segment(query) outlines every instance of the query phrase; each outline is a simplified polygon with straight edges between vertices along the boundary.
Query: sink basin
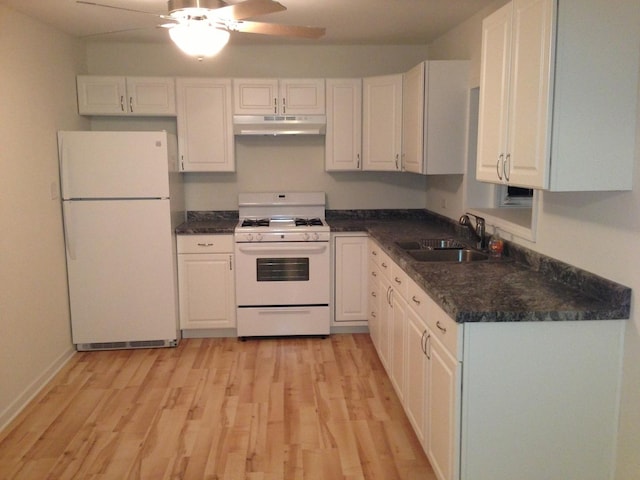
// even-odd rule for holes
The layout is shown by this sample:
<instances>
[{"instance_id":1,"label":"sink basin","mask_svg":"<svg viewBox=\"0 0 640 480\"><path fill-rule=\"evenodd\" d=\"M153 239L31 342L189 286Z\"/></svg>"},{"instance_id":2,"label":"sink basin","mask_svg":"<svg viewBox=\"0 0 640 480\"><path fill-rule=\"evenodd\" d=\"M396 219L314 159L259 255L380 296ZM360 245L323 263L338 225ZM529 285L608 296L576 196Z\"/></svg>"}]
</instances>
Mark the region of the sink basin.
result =
<instances>
[{"instance_id":1,"label":"sink basin","mask_svg":"<svg viewBox=\"0 0 640 480\"><path fill-rule=\"evenodd\" d=\"M450 262L463 263L470 262L485 261L489 259L489 255L483 252L464 248L462 249L446 249L430 250L426 249L416 250L407 250L407 253L413 258L418 261L425 262Z\"/></svg>"},{"instance_id":2,"label":"sink basin","mask_svg":"<svg viewBox=\"0 0 640 480\"><path fill-rule=\"evenodd\" d=\"M447 238L434 238L430 239L423 239L407 241L397 241L396 244L401 248L405 250L422 250L445 249L461 249L465 248L465 245L455 239Z\"/></svg>"}]
</instances>

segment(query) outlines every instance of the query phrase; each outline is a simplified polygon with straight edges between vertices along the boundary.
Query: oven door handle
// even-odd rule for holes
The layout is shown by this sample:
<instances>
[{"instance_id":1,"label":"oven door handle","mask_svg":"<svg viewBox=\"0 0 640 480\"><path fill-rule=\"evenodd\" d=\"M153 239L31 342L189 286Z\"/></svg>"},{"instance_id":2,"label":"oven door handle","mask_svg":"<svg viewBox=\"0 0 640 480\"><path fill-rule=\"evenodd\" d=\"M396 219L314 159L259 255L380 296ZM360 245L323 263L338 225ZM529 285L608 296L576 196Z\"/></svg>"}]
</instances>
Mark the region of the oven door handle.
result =
<instances>
[{"instance_id":1,"label":"oven door handle","mask_svg":"<svg viewBox=\"0 0 640 480\"><path fill-rule=\"evenodd\" d=\"M289 244L281 246L259 245L261 246L253 245L239 245L238 248L241 253L265 254L280 254L284 253L288 254L299 253L322 253L326 251L328 247L326 243L310 245L293 245L289 243Z\"/></svg>"}]
</instances>

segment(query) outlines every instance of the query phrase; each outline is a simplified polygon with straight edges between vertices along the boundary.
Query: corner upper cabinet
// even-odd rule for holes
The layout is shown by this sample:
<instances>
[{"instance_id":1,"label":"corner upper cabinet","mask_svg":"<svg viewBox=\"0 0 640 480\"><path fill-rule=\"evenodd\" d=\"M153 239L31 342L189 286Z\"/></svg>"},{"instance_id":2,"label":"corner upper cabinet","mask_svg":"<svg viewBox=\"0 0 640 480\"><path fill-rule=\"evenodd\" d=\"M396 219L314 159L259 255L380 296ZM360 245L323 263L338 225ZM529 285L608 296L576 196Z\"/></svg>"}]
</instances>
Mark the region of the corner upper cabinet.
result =
<instances>
[{"instance_id":1,"label":"corner upper cabinet","mask_svg":"<svg viewBox=\"0 0 640 480\"><path fill-rule=\"evenodd\" d=\"M82 115L137 116L176 116L175 85L174 77L138 77L104 76L81 75L77 77L78 112Z\"/></svg>"},{"instance_id":2,"label":"corner upper cabinet","mask_svg":"<svg viewBox=\"0 0 640 480\"><path fill-rule=\"evenodd\" d=\"M402 74L363 78L363 170L392 171L401 171L402 134L402 86L403 78Z\"/></svg>"},{"instance_id":3,"label":"corner upper cabinet","mask_svg":"<svg viewBox=\"0 0 640 480\"><path fill-rule=\"evenodd\" d=\"M292 114L325 115L325 79L287 79L251 78L249 79L234 79L233 83L234 93L234 115L259 115Z\"/></svg>"},{"instance_id":4,"label":"corner upper cabinet","mask_svg":"<svg viewBox=\"0 0 640 480\"><path fill-rule=\"evenodd\" d=\"M419 64L403 75L402 142L402 167L404 171L428 175L439 174L463 174L465 170L465 141L468 101L468 61L427 61Z\"/></svg>"},{"instance_id":5,"label":"corner upper cabinet","mask_svg":"<svg viewBox=\"0 0 640 480\"><path fill-rule=\"evenodd\" d=\"M196 171L207 172L235 172L235 161L232 112L232 85L230 79L187 78L178 78L176 83L177 91L177 126L179 150L180 170L184 172Z\"/></svg>"},{"instance_id":6,"label":"corner upper cabinet","mask_svg":"<svg viewBox=\"0 0 640 480\"><path fill-rule=\"evenodd\" d=\"M640 41L640 10L635 2L617 0L612 2L593 0L513 0L484 20L482 38L478 146L476 179L484 181L557 191L631 190L635 147L635 131L639 58L637 46Z\"/></svg>"},{"instance_id":7,"label":"corner upper cabinet","mask_svg":"<svg viewBox=\"0 0 640 480\"><path fill-rule=\"evenodd\" d=\"M325 171L356 171L362 169L362 80L358 78L350 78L346 79L326 79L326 110L327 120L325 142Z\"/></svg>"}]
</instances>

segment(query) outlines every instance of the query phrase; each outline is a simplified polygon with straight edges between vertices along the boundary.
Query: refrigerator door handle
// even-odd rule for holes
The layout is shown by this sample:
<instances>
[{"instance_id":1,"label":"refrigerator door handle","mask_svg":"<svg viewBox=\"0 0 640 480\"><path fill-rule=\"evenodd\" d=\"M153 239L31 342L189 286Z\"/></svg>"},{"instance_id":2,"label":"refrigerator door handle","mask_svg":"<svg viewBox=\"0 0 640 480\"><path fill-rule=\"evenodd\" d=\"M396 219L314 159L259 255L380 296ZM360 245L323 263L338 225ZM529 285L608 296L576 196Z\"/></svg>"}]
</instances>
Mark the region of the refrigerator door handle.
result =
<instances>
[{"instance_id":1,"label":"refrigerator door handle","mask_svg":"<svg viewBox=\"0 0 640 480\"><path fill-rule=\"evenodd\" d=\"M68 169L66 163L66 159L67 153L65 149L64 139L64 135L61 131L58 134L58 151L59 165L61 181L61 190L63 200L66 196L64 192L66 188L70 181L68 174Z\"/></svg>"},{"instance_id":2,"label":"refrigerator door handle","mask_svg":"<svg viewBox=\"0 0 640 480\"><path fill-rule=\"evenodd\" d=\"M71 215L72 205L67 201L62 201L63 209L63 225L67 254L70 260L76 260L75 250L75 246L73 238L71 234L72 226Z\"/></svg>"}]
</instances>

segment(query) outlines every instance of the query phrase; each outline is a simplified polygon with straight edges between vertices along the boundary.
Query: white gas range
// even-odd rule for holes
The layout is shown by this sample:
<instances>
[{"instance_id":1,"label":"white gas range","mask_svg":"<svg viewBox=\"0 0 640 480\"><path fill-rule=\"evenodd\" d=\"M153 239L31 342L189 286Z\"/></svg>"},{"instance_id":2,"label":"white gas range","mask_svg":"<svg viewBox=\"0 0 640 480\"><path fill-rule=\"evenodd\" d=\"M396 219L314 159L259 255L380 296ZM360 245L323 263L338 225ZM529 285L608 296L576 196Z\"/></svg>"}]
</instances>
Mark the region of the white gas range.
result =
<instances>
[{"instance_id":1,"label":"white gas range","mask_svg":"<svg viewBox=\"0 0 640 480\"><path fill-rule=\"evenodd\" d=\"M238 337L259 336L314 335L328 335L330 328L330 250L329 245L330 229L324 219L325 207L325 192L272 192L266 193L240 193L239 198L239 222L235 229L237 323Z\"/></svg>"}]
</instances>

